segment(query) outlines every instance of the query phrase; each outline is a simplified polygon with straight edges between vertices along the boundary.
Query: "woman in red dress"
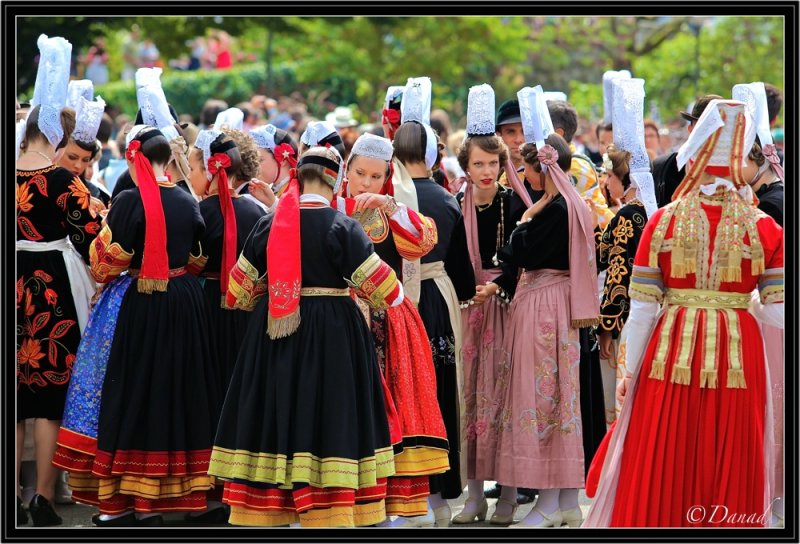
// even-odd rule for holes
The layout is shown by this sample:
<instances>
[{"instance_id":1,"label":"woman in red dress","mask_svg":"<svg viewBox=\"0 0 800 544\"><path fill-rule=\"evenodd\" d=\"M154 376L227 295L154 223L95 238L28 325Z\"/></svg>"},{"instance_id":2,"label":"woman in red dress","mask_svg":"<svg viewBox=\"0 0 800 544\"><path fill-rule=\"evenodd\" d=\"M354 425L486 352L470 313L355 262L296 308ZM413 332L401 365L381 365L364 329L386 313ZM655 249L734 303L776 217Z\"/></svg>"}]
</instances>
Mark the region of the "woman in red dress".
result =
<instances>
[{"instance_id":1,"label":"woman in red dress","mask_svg":"<svg viewBox=\"0 0 800 544\"><path fill-rule=\"evenodd\" d=\"M401 448L395 450L395 476L388 478L386 506L387 516L394 515L402 517L384 525L397 526L420 523L428 512L427 499L430 491L428 475L444 473L449 467L447 435L436 395L436 379L431 350L419 312L408 298L401 305L392 308L368 310L369 322L377 350L378 360L397 410L402 438ZM402 278L402 260L418 259L430 252L438 240L436 227L432 220L395 201L393 195L391 162L393 150L391 140L365 133L355 142L347 164L347 193L356 198L346 199L343 211L360 222L375 247L376 253ZM434 524L432 511L426 522Z\"/></svg>"},{"instance_id":2,"label":"woman in red dress","mask_svg":"<svg viewBox=\"0 0 800 544\"><path fill-rule=\"evenodd\" d=\"M765 526L771 496L768 474L771 469L771 401L760 328L748 310L751 292L758 286L762 303L782 313L783 291L783 234L780 226L737 193L757 171L758 166L746 158L755 138L754 124L742 101L715 100L710 103L678 155L679 164L688 162L686 177L674 195L672 203L656 211L645 227L635 260L632 278L627 357L628 374L617 390L626 399L609 445L597 495L583 526L652 527L704 527Z\"/></svg>"}]
</instances>

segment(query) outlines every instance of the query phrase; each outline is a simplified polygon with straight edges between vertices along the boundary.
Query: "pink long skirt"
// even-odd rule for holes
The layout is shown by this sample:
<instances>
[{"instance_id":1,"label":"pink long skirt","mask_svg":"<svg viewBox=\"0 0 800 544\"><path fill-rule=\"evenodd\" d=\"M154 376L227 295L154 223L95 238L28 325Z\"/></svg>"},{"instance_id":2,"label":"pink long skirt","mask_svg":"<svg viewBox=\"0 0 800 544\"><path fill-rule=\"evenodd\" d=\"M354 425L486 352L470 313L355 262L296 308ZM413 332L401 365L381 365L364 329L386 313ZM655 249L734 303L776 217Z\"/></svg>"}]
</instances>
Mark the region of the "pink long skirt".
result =
<instances>
[{"instance_id":1,"label":"pink long skirt","mask_svg":"<svg viewBox=\"0 0 800 544\"><path fill-rule=\"evenodd\" d=\"M496 375L499 367L506 358L503 340L507 322L508 308L495 297L493 298L480 306L472 306L462 310L463 336L463 349L465 412L467 431L467 475L468 479L494 480L494 457L490 434L492 419L498 411L498 403L495 394Z\"/></svg>"},{"instance_id":2,"label":"pink long skirt","mask_svg":"<svg viewBox=\"0 0 800 544\"><path fill-rule=\"evenodd\" d=\"M584 488L584 459L580 408L579 369L580 352L578 330L570 328L569 299L569 276L567 271L544 269L522 273L510 310L509 324L506 330L505 345L511 357L500 368L496 385L500 408L496 420L495 480L504 485L541 489L568 488Z\"/></svg>"}]
</instances>

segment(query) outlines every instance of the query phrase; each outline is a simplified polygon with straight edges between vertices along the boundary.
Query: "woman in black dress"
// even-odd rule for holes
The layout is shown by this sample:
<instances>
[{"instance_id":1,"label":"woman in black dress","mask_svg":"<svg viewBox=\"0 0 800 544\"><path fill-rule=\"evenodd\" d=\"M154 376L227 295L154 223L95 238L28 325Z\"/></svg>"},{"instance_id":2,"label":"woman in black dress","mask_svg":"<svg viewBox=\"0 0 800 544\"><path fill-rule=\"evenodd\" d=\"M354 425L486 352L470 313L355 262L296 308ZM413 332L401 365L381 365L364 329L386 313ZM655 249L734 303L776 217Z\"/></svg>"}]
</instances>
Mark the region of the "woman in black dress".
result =
<instances>
[{"instance_id":1,"label":"woman in black dress","mask_svg":"<svg viewBox=\"0 0 800 544\"><path fill-rule=\"evenodd\" d=\"M201 193L200 211L206 227L201 241L203 270L201 276L213 333L216 338L217 350L214 357L221 370L220 392L223 397L232 373L238 351L244 337L251 313L229 307L224 300L228 285L228 276L246 239L253 227L265 213L253 200L236 194L232 188L241 174L243 164L240 150L232 138L219 131L209 130L200 132L189 157L192 185L206 188ZM219 159L229 165L217 167L215 163Z\"/></svg>"},{"instance_id":2,"label":"woman in black dress","mask_svg":"<svg viewBox=\"0 0 800 544\"><path fill-rule=\"evenodd\" d=\"M139 125L132 129L126 155L136 188L123 191L115 199L105 225L91 249L92 272L96 280L105 284L127 269L136 282L127 290L118 314L119 321L127 325L115 331L104 380L98 426L97 447L91 474L97 480L97 501L101 514L92 518L96 525L162 525L161 511L204 511L207 507L207 492L213 488L213 478L207 475L210 452L221 401L218 390L217 366L213 358L214 339L209 330L206 304L196 276L204 225L198 204L191 196L168 181L164 171L171 154L169 143L159 130Z\"/></svg>"},{"instance_id":3,"label":"woman in black dress","mask_svg":"<svg viewBox=\"0 0 800 544\"><path fill-rule=\"evenodd\" d=\"M228 281L227 304L253 310L252 319L239 354L218 427L209 473L226 479L224 501L231 505L230 524L282 526L299 520L303 527L372 525L384 520L387 478L395 473L393 449L385 408L381 377L372 337L361 313L349 293L348 284L374 308L402 304L404 294L393 270L377 256L360 223L329 207L342 161L331 148L314 147L299 160L297 173L280 199L276 212L263 217L250 234Z\"/></svg>"},{"instance_id":4,"label":"woman in black dress","mask_svg":"<svg viewBox=\"0 0 800 544\"><path fill-rule=\"evenodd\" d=\"M86 269L90 244L100 229L99 220L90 209L90 195L87 187L67 170L54 164L54 153L66 145L74 127L73 110L61 110L58 117L62 138L54 143L39 129L42 106L35 106L28 117L21 155L16 164L17 279L16 284L17 326L16 363L17 399L17 476L25 437L25 420L34 418L37 473L36 494L31 501L30 512L35 526L61 525L62 521L51 506L58 471L51 465L71 373L82 331L88 318L89 301L96 287ZM28 523L18 490L18 523Z\"/></svg>"}]
</instances>

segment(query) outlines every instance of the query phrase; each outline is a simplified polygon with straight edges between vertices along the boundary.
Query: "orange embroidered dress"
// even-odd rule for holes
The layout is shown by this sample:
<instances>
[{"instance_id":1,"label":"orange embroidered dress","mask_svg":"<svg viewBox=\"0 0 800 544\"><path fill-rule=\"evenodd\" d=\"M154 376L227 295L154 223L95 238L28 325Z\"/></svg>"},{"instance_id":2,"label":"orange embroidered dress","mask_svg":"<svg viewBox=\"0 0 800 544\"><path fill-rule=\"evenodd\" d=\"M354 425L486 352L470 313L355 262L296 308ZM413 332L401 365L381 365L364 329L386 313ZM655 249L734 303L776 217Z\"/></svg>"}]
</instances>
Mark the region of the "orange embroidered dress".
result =
<instances>
[{"instance_id":1,"label":"orange embroidered dress","mask_svg":"<svg viewBox=\"0 0 800 544\"><path fill-rule=\"evenodd\" d=\"M421 317L410 299L406 298L398 307L368 309L370 328L374 338L379 363L398 414L402 442L395 447L395 475L387 480L386 515L417 516L427 512L427 498L430 492L428 475L444 473L449 467L447 435L436 395L436 379L431 349ZM392 214L381 209L369 209L351 215L361 223L367 235L374 244L376 253L401 277L402 261L418 259L427 254L437 242L436 227L432 220L409 209ZM415 229L413 233L403 226L396 217L407 213L407 219Z\"/></svg>"}]
</instances>

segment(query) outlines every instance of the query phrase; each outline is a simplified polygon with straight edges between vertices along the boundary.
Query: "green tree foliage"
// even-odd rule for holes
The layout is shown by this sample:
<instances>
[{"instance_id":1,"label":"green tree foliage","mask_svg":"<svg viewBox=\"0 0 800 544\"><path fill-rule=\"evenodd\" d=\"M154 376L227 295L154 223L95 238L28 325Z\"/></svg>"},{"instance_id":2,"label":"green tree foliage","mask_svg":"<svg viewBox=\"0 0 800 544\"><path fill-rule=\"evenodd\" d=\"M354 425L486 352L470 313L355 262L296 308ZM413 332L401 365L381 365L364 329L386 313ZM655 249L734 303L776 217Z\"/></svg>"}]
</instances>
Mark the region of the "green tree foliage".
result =
<instances>
[{"instance_id":1,"label":"green tree foliage","mask_svg":"<svg viewBox=\"0 0 800 544\"><path fill-rule=\"evenodd\" d=\"M313 115L323 116L333 104L356 106L356 116L366 122L368 113L379 110L387 87L404 83L408 77L428 75L433 81L433 107L448 110L457 123L465 117L468 87L488 81L494 87L498 103L513 96L523 86L541 84L547 91L565 91L582 116L596 119L602 116L602 72L611 69L628 69L646 80L647 113L654 104L663 119L672 118L699 95L713 92L726 96L734 83L764 80L783 88L783 20L778 17L467 17L169 17L75 18L72 24L64 24L63 18L29 18L19 25L18 88L24 96L33 83L35 43L37 34L57 28L79 50L85 50L96 35L106 35L112 58L109 62L112 81L121 71L121 44L132 24L138 24L143 35L153 38L165 59L189 53L188 40L221 28L237 39L235 50L254 54L261 62L237 74L228 85L218 73L174 74L175 90L193 114L201 98L218 97L234 104L249 87L270 95L301 93ZM125 86L114 83L105 91L110 97ZM165 70L164 81L173 80L172 72ZM131 91L121 100L136 100Z\"/></svg>"}]
</instances>

